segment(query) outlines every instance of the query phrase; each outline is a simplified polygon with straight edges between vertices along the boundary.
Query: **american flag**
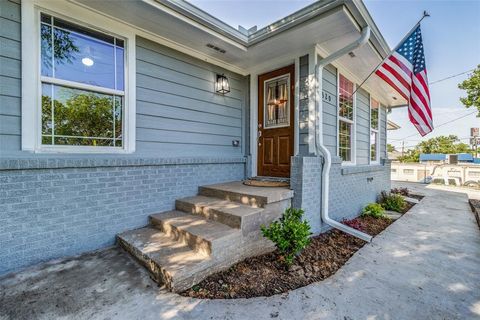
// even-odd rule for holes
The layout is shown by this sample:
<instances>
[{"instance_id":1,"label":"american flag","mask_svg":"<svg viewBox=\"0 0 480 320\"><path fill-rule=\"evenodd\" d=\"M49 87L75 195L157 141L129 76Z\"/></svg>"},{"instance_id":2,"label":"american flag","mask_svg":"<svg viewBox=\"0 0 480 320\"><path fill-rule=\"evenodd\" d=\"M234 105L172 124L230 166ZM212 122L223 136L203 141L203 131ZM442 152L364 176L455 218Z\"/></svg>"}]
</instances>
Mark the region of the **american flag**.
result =
<instances>
[{"instance_id":1,"label":"american flag","mask_svg":"<svg viewBox=\"0 0 480 320\"><path fill-rule=\"evenodd\" d=\"M376 71L376 74L384 80L403 96L408 102L409 119L417 129L422 136L424 136L433 130L433 123L430 102L430 97L427 78L427 71L425 65L425 59L421 33L420 25L407 36L405 41L401 43Z\"/></svg>"}]
</instances>

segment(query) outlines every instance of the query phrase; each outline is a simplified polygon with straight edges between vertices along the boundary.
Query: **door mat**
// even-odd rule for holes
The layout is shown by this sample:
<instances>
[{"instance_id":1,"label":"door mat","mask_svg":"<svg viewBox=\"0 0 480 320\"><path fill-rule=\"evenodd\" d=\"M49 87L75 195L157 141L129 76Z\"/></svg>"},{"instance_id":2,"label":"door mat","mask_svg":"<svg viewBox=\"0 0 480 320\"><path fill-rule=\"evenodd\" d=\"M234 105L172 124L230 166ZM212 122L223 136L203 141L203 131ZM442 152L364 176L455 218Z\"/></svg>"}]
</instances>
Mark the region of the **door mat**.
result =
<instances>
[{"instance_id":1,"label":"door mat","mask_svg":"<svg viewBox=\"0 0 480 320\"><path fill-rule=\"evenodd\" d=\"M268 177L253 177L244 181L243 180L243 184L250 186L263 187L289 187L290 185L290 179L286 178Z\"/></svg>"}]
</instances>

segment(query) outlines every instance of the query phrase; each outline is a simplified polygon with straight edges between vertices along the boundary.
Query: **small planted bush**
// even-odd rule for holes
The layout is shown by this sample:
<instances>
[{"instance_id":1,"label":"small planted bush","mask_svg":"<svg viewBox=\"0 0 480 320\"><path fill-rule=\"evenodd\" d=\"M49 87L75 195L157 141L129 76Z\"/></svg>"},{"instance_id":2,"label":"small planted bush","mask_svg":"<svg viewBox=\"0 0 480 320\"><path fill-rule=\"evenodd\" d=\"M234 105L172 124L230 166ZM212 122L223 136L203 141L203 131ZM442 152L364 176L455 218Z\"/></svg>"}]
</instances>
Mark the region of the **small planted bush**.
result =
<instances>
[{"instance_id":1,"label":"small planted bush","mask_svg":"<svg viewBox=\"0 0 480 320\"><path fill-rule=\"evenodd\" d=\"M302 220L302 218L304 211L300 209L287 208L279 220L273 222L267 227L262 224L261 229L263 236L271 240L283 257L287 266L291 265L296 255L298 255L310 242L310 226L306 220Z\"/></svg>"},{"instance_id":2,"label":"small planted bush","mask_svg":"<svg viewBox=\"0 0 480 320\"><path fill-rule=\"evenodd\" d=\"M384 217L384 214L385 210L380 204L376 203L370 203L364 208L362 212L362 216L370 216L375 218L379 218Z\"/></svg>"},{"instance_id":3,"label":"small planted bush","mask_svg":"<svg viewBox=\"0 0 480 320\"><path fill-rule=\"evenodd\" d=\"M401 212L405 209L407 204L405 200L401 195L392 193L388 193L384 191L381 194L380 199L380 203L383 208L387 210L393 210L391 211Z\"/></svg>"}]
</instances>

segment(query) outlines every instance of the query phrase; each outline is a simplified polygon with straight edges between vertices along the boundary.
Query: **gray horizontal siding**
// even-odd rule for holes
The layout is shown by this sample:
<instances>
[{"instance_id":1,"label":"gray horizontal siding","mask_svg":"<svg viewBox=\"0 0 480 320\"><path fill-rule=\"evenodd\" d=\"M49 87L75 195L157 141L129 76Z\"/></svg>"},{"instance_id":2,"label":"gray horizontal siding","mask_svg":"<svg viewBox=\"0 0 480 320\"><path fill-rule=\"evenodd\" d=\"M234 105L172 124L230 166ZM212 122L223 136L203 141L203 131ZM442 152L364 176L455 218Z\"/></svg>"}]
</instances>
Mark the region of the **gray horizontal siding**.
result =
<instances>
[{"instance_id":1,"label":"gray horizontal siding","mask_svg":"<svg viewBox=\"0 0 480 320\"><path fill-rule=\"evenodd\" d=\"M15 2L2 0L0 3L0 153L5 153L19 151L21 139L21 120L20 116L21 112L21 46L20 39L21 35L20 14L20 4Z\"/></svg>"},{"instance_id":2,"label":"gray horizontal siding","mask_svg":"<svg viewBox=\"0 0 480 320\"><path fill-rule=\"evenodd\" d=\"M379 133L380 131L380 158L386 158L387 156L386 148L387 140L387 112L386 108L382 106L381 109L379 125L380 124Z\"/></svg>"},{"instance_id":3,"label":"gray horizontal siding","mask_svg":"<svg viewBox=\"0 0 480 320\"><path fill-rule=\"evenodd\" d=\"M244 133L243 120L245 109L246 81L244 77L217 68L207 63L187 56L163 46L142 38L137 38L137 153L154 153L164 157L187 156L208 156L214 154L237 156L242 155L242 148L232 147L232 140L244 141ZM216 73L225 73L229 79L231 87L231 93L223 96L214 93L214 83Z\"/></svg>"},{"instance_id":4,"label":"gray horizontal siding","mask_svg":"<svg viewBox=\"0 0 480 320\"><path fill-rule=\"evenodd\" d=\"M359 89L356 94L356 164L362 165L369 164L369 153L370 125L369 121L370 115L370 110L369 95L364 89Z\"/></svg>"},{"instance_id":5,"label":"gray horizontal siding","mask_svg":"<svg viewBox=\"0 0 480 320\"><path fill-rule=\"evenodd\" d=\"M308 108L309 98L308 92L309 60L309 55L304 56L300 57L299 62L299 124L299 154L303 155L307 155L309 153L308 146L308 139L309 135L308 120L309 112Z\"/></svg>"},{"instance_id":6,"label":"gray horizontal siding","mask_svg":"<svg viewBox=\"0 0 480 320\"><path fill-rule=\"evenodd\" d=\"M331 101L327 101L323 100L323 135L324 145L328 148L332 155L337 155L337 83L336 70L333 66L329 65L324 68L322 75L323 79L322 86L323 91L325 91L330 94L332 98Z\"/></svg>"}]
</instances>

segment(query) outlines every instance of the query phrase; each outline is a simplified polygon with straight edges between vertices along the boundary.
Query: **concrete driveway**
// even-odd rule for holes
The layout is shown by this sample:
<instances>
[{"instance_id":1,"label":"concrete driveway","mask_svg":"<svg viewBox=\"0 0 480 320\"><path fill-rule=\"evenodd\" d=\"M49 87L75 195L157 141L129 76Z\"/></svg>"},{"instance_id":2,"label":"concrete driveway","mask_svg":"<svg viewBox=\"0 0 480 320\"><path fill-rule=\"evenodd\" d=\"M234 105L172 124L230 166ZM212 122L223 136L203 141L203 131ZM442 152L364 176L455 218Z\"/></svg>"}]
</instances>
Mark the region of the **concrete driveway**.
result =
<instances>
[{"instance_id":1,"label":"concrete driveway","mask_svg":"<svg viewBox=\"0 0 480 320\"><path fill-rule=\"evenodd\" d=\"M245 319L468 319L480 319L480 233L467 202L467 196L463 191L455 192L444 187L426 187L422 185L408 184L410 188L427 196L409 212L355 254L344 267L327 280L285 294L267 298L232 300L195 300L168 293L157 287L148 277L145 271L120 250L113 248L74 258L50 263L24 271L0 280L0 319ZM471 196L480 198L480 192L471 192Z\"/></svg>"}]
</instances>

